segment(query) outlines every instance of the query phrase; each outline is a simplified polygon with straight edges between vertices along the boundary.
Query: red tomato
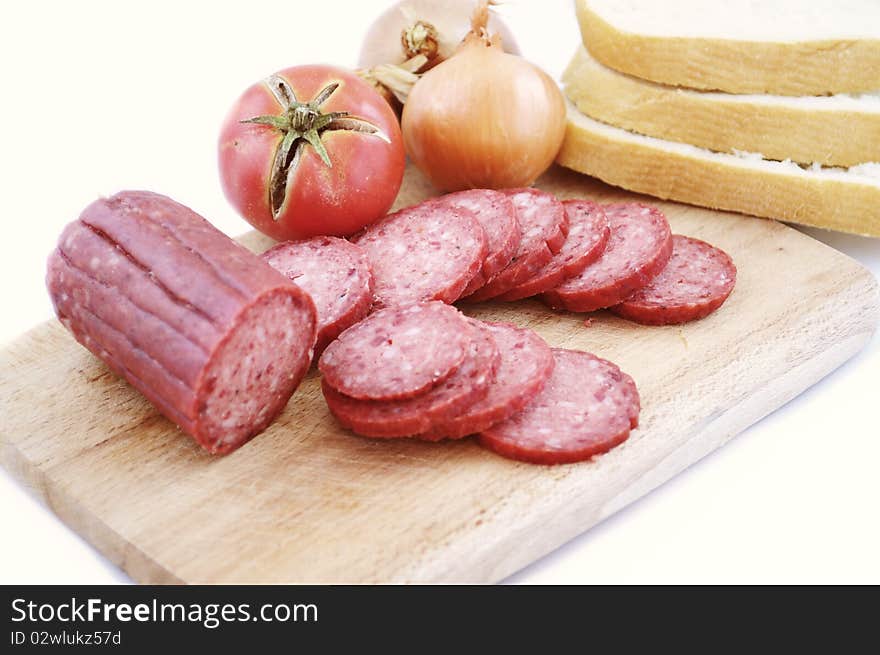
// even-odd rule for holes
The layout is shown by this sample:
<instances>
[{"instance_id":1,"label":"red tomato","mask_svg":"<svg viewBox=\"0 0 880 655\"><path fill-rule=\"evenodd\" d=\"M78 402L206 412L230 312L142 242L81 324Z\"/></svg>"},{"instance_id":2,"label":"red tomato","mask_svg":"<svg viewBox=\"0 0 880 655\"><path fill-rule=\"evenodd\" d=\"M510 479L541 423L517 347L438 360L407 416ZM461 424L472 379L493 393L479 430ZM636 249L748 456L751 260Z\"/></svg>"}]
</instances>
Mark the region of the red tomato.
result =
<instances>
[{"instance_id":1,"label":"red tomato","mask_svg":"<svg viewBox=\"0 0 880 655\"><path fill-rule=\"evenodd\" d=\"M404 174L405 156L399 124L390 106L370 85L346 70L320 65L288 68L248 88L235 104L224 122L219 143L219 160L222 186L225 194L241 215L260 231L279 241L320 235L348 236L385 215L396 197Z\"/></svg>"}]
</instances>

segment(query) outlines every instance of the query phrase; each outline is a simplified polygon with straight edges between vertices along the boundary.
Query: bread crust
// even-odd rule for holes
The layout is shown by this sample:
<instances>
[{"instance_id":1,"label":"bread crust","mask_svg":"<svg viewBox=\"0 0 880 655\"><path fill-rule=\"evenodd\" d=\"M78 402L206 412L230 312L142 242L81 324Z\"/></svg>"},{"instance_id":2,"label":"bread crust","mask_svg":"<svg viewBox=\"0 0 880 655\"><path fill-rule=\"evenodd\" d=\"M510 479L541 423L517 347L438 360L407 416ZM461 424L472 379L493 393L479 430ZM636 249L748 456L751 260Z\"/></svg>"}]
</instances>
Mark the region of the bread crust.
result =
<instances>
[{"instance_id":1,"label":"bread crust","mask_svg":"<svg viewBox=\"0 0 880 655\"><path fill-rule=\"evenodd\" d=\"M569 104L569 115L565 140L557 159L561 165L629 190L658 197L716 209L733 211L805 225L869 236L880 237L880 184L855 176L849 181L805 170L792 170L779 163L779 171L769 171L734 155L686 153L666 147L664 142L636 135L621 129L603 125L585 116L578 116L576 108Z\"/></svg>"},{"instance_id":2,"label":"bread crust","mask_svg":"<svg viewBox=\"0 0 880 655\"><path fill-rule=\"evenodd\" d=\"M778 95L822 95L840 93L864 93L880 89L880 39L834 39L792 42L755 41L692 37L663 37L622 31L604 19L590 8L588 0L577 0L576 6L583 42L598 61L621 72L659 83L705 90L717 90L732 93L762 93Z\"/></svg>"},{"instance_id":3,"label":"bread crust","mask_svg":"<svg viewBox=\"0 0 880 655\"><path fill-rule=\"evenodd\" d=\"M793 103L767 103L721 93L710 93L662 85L620 73L599 63L580 47L562 76L566 94L584 114L612 125L658 138L691 144L719 152L743 151L761 153L764 158L847 167L870 161L880 161L880 102L872 103L862 111L848 108L837 109L824 103L829 108Z\"/></svg>"}]
</instances>

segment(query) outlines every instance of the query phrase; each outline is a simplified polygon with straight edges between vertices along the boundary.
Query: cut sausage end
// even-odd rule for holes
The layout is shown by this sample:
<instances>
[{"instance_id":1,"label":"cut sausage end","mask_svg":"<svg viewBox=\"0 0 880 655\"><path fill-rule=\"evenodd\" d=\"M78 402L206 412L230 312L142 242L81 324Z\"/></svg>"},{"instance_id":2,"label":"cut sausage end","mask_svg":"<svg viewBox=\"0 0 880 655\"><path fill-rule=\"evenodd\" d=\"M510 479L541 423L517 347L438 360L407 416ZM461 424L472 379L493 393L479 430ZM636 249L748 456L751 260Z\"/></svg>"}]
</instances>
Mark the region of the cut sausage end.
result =
<instances>
[{"instance_id":1,"label":"cut sausage end","mask_svg":"<svg viewBox=\"0 0 880 655\"><path fill-rule=\"evenodd\" d=\"M500 363L500 353L492 332L480 322L470 319L468 353L462 365L443 383L416 397L400 400L385 401L359 400L343 395L323 381L322 389L330 411L343 426L360 435L377 438L396 438L420 435L431 431L437 426L466 411L475 403L486 397Z\"/></svg>"},{"instance_id":2,"label":"cut sausage end","mask_svg":"<svg viewBox=\"0 0 880 655\"><path fill-rule=\"evenodd\" d=\"M637 203L622 203L603 206L610 223L611 233L607 245L599 259L590 264L580 273L568 279L559 286L544 293L541 298L553 309L564 309L575 312L588 312L613 306L621 302L631 294L647 284L663 270L672 254L672 237L669 224L664 214L655 208Z\"/></svg>"},{"instance_id":3,"label":"cut sausage end","mask_svg":"<svg viewBox=\"0 0 880 655\"><path fill-rule=\"evenodd\" d=\"M501 355L500 364L486 397L449 419L436 425L428 432L419 436L422 440L437 441L445 438L456 439L479 432L507 419L523 409L540 391L550 376L554 365L552 350L539 335L531 330L506 323L488 323L483 326L494 338Z\"/></svg>"},{"instance_id":4,"label":"cut sausage end","mask_svg":"<svg viewBox=\"0 0 880 655\"><path fill-rule=\"evenodd\" d=\"M579 274L587 266L598 259L604 251L610 236L609 222L602 207L595 203L584 200L565 200L563 205L569 220L569 231L562 247L545 266L538 269L530 278L497 297L498 300L512 301L536 295L554 288L568 278Z\"/></svg>"},{"instance_id":5,"label":"cut sausage end","mask_svg":"<svg viewBox=\"0 0 880 655\"><path fill-rule=\"evenodd\" d=\"M361 400L392 400L413 397L443 382L454 373L465 358L471 333L465 318L456 308L437 301L427 303L379 310L347 330L324 351L318 365L326 383L344 395Z\"/></svg>"},{"instance_id":6,"label":"cut sausage end","mask_svg":"<svg viewBox=\"0 0 880 655\"><path fill-rule=\"evenodd\" d=\"M311 361L315 336L315 311L310 299L297 288L293 294L285 288L266 295L243 311L231 333L215 353L204 371L198 398L198 422L195 432L196 439L212 453L226 453L238 447L263 430L279 415L307 371Z\"/></svg>"},{"instance_id":7,"label":"cut sausage end","mask_svg":"<svg viewBox=\"0 0 880 655\"><path fill-rule=\"evenodd\" d=\"M646 325L664 325L677 324L701 319L712 313L724 303L733 290L736 279L736 267L727 253L701 240L674 234L672 255L664 270L648 284L618 305L611 308L612 312L624 318Z\"/></svg>"},{"instance_id":8,"label":"cut sausage end","mask_svg":"<svg viewBox=\"0 0 880 655\"><path fill-rule=\"evenodd\" d=\"M434 300L451 303L457 299L470 281L480 270L487 254L487 241L484 229L471 212L439 206L430 202L400 210L369 227L353 240L366 252L373 270L374 280L374 310Z\"/></svg>"},{"instance_id":9,"label":"cut sausage end","mask_svg":"<svg viewBox=\"0 0 880 655\"><path fill-rule=\"evenodd\" d=\"M510 263L484 284L466 297L467 302L475 302L491 299L504 293L533 276L539 270L550 262L554 254L560 250L565 242L569 227L569 220L562 204L552 194L531 188L504 190L514 205L516 219L521 231L521 238L515 255Z\"/></svg>"},{"instance_id":10,"label":"cut sausage end","mask_svg":"<svg viewBox=\"0 0 880 655\"><path fill-rule=\"evenodd\" d=\"M638 424L639 398L634 382L613 363L585 352L560 349L553 349L555 367L542 391L524 410L510 419L483 431L479 436L479 444L505 457L537 464L558 464L579 462L606 452L626 440L632 428Z\"/></svg>"},{"instance_id":11,"label":"cut sausage end","mask_svg":"<svg viewBox=\"0 0 880 655\"><path fill-rule=\"evenodd\" d=\"M356 245L340 238L323 236L300 241L280 243L262 254L261 258L311 296L318 314L318 334L315 349L316 358L342 332L368 315L372 304L373 285L371 268L365 253Z\"/></svg>"}]
</instances>

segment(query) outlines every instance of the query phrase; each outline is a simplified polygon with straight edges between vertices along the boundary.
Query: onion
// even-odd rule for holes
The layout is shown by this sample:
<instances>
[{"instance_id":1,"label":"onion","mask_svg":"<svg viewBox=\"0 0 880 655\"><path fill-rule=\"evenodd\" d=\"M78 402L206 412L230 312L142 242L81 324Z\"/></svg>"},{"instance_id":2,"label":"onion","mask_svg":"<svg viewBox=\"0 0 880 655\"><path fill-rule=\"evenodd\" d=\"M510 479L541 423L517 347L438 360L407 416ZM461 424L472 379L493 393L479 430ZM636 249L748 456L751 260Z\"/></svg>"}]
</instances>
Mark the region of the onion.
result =
<instances>
[{"instance_id":1,"label":"onion","mask_svg":"<svg viewBox=\"0 0 880 655\"><path fill-rule=\"evenodd\" d=\"M453 55L424 74L413 86L403 110L402 125L405 147L411 159L439 190L450 191L472 188L509 188L529 185L550 166L558 152L565 132L565 104L558 86L546 73L518 56L503 52L500 35L489 36L487 31L488 1L482 0L474 13L471 30Z\"/></svg>"},{"instance_id":2,"label":"onion","mask_svg":"<svg viewBox=\"0 0 880 655\"><path fill-rule=\"evenodd\" d=\"M428 59L422 69L427 69L451 56L470 29L470 20L475 0L401 0L383 13L372 25L364 40L357 67L366 69L387 64L400 65L420 53ZM497 16L493 15L489 20L488 28L501 34L507 52L519 54L515 41L509 30Z\"/></svg>"},{"instance_id":3,"label":"onion","mask_svg":"<svg viewBox=\"0 0 880 655\"><path fill-rule=\"evenodd\" d=\"M373 86L385 99L399 116L403 105L412 87L418 81L419 75L415 72L422 68L428 61L426 56L419 54L399 65L395 64L385 64L366 69L357 69L355 73Z\"/></svg>"}]
</instances>

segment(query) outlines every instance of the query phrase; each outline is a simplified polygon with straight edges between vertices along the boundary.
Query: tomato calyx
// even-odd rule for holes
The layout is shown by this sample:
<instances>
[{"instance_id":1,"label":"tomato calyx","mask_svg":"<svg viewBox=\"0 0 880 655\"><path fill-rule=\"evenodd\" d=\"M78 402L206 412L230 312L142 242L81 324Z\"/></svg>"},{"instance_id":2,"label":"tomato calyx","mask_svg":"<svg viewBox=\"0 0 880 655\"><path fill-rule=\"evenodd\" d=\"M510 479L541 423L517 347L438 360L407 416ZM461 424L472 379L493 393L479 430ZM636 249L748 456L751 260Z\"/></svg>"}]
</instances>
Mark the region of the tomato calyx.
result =
<instances>
[{"instance_id":1,"label":"tomato calyx","mask_svg":"<svg viewBox=\"0 0 880 655\"><path fill-rule=\"evenodd\" d=\"M273 220L279 220L287 193L288 179L298 165L306 144L312 146L327 167L333 166L322 139L323 132L341 130L358 132L377 137L390 144L390 138L376 126L365 120L351 116L349 112L341 111L323 113L320 108L341 85L337 82L332 82L322 89L310 102L299 102L290 84L282 77L274 75L264 81L282 109L282 114L257 116L239 122L263 125L278 131L283 135L274 154L270 178L269 191Z\"/></svg>"}]
</instances>

